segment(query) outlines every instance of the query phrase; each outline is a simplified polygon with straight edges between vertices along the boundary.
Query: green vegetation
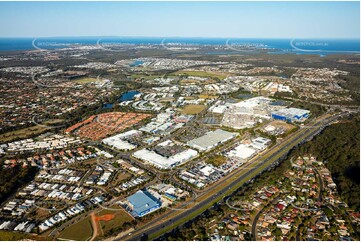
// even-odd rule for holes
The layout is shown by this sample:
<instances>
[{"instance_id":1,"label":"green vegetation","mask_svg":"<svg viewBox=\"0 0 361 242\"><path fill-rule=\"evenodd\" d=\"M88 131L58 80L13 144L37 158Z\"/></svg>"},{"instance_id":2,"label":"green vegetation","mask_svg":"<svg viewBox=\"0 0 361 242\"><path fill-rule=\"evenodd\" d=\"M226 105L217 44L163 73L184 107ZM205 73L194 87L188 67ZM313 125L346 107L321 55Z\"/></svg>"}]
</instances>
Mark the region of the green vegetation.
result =
<instances>
[{"instance_id":1,"label":"green vegetation","mask_svg":"<svg viewBox=\"0 0 361 242\"><path fill-rule=\"evenodd\" d=\"M352 208L358 211L360 210L360 141L359 137L360 131L360 118L356 115L337 124L335 124L327 128L318 136L313 140L305 144L302 151L314 154L318 160L323 160L327 161L326 166L331 172L338 189L338 191L342 199Z\"/></svg>"},{"instance_id":2,"label":"green vegetation","mask_svg":"<svg viewBox=\"0 0 361 242\"><path fill-rule=\"evenodd\" d=\"M122 183L130 180L133 176L133 175L125 171L121 172L119 172L113 180L112 183L112 185L118 185ZM117 162L116 164L119 166L119 165Z\"/></svg>"},{"instance_id":3,"label":"green vegetation","mask_svg":"<svg viewBox=\"0 0 361 242\"><path fill-rule=\"evenodd\" d=\"M126 211L122 210L111 210L105 209L100 212L96 214L97 217L109 214L114 214L114 218L108 221L99 221L102 233L102 236L98 236L97 239L100 240L113 236L129 229L134 227L137 223L137 220L133 219ZM115 205L110 208L117 209L119 209L119 206Z\"/></svg>"},{"instance_id":4,"label":"green vegetation","mask_svg":"<svg viewBox=\"0 0 361 242\"><path fill-rule=\"evenodd\" d=\"M229 94L229 96L236 99L240 99L245 98L245 99L250 98L254 96L256 96L256 95L248 91L241 87L242 88L238 88L240 89L236 91Z\"/></svg>"},{"instance_id":5,"label":"green vegetation","mask_svg":"<svg viewBox=\"0 0 361 242\"><path fill-rule=\"evenodd\" d=\"M326 108L326 107L315 104L304 102L296 101L292 103L290 107L298 108L302 109L306 109L310 111L312 116L318 117L325 113L327 109Z\"/></svg>"},{"instance_id":6,"label":"green vegetation","mask_svg":"<svg viewBox=\"0 0 361 242\"><path fill-rule=\"evenodd\" d=\"M209 163L215 166L219 166L225 163L227 159L226 157L219 155L215 155L211 157L208 158L210 159L207 159L207 163Z\"/></svg>"},{"instance_id":7,"label":"green vegetation","mask_svg":"<svg viewBox=\"0 0 361 242\"><path fill-rule=\"evenodd\" d=\"M155 75L139 74L132 74L131 77L135 79L140 79L149 80L157 78L160 78L164 75Z\"/></svg>"},{"instance_id":8,"label":"green vegetation","mask_svg":"<svg viewBox=\"0 0 361 242\"><path fill-rule=\"evenodd\" d=\"M123 210L109 210L105 209L95 215L98 217L105 215L113 214L114 218L108 221L99 221L102 232L103 230L103 235L106 237L119 233L128 229L133 226L132 225L132 221L134 220L128 213ZM110 208L119 209L119 206L114 206Z\"/></svg>"},{"instance_id":9,"label":"green vegetation","mask_svg":"<svg viewBox=\"0 0 361 242\"><path fill-rule=\"evenodd\" d=\"M59 236L59 238L73 240L84 241L89 239L92 235L92 229L91 222L89 217L86 218L71 226L65 229Z\"/></svg>"},{"instance_id":10,"label":"green vegetation","mask_svg":"<svg viewBox=\"0 0 361 242\"><path fill-rule=\"evenodd\" d=\"M295 98L297 98L297 96L293 91L292 93L286 92L276 92L273 96L274 98L279 99Z\"/></svg>"},{"instance_id":11,"label":"green vegetation","mask_svg":"<svg viewBox=\"0 0 361 242\"><path fill-rule=\"evenodd\" d=\"M49 238L45 237L34 236L30 234L23 233L10 231L2 231L4 230L0 231L0 240L3 241L12 241L29 240L40 240L44 241L45 240L49 240Z\"/></svg>"},{"instance_id":12,"label":"green vegetation","mask_svg":"<svg viewBox=\"0 0 361 242\"><path fill-rule=\"evenodd\" d=\"M37 167L23 167L19 164L18 164L11 168L4 168L3 166L3 162L0 162L0 203L4 202L12 193L16 192L18 188L19 188L23 185L33 180L37 171Z\"/></svg>"},{"instance_id":13,"label":"green vegetation","mask_svg":"<svg viewBox=\"0 0 361 242\"><path fill-rule=\"evenodd\" d=\"M353 98L353 103L351 104L358 105L360 102L360 75L359 68L354 68L350 73L350 75L342 76L340 76L340 79L346 82L340 82L339 85L344 88L349 90L351 92L352 100Z\"/></svg>"},{"instance_id":14,"label":"green vegetation","mask_svg":"<svg viewBox=\"0 0 361 242\"><path fill-rule=\"evenodd\" d=\"M76 83L81 84L91 83L97 81L97 79L95 78L84 78L76 80L75 81Z\"/></svg>"},{"instance_id":15,"label":"green vegetation","mask_svg":"<svg viewBox=\"0 0 361 242\"><path fill-rule=\"evenodd\" d=\"M207 77L221 79L223 79L227 77L227 74L223 73L214 72L196 71L178 71L173 73L173 74L178 75L190 76Z\"/></svg>"},{"instance_id":16,"label":"green vegetation","mask_svg":"<svg viewBox=\"0 0 361 242\"><path fill-rule=\"evenodd\" d=\"M48 121L43 123L43 125L38 125L21 129L14 131L10 131L6 133L0 135L0 143L12 142L17 140L24 139L36 136L46 132L47 131L53 128L49 127L44 126L46 125L52 126L58 125L63 121L61 120L50 120Z\"/></svg>"},{"instance_id":17,"label":"green vegetation","mask_svg":"<svg viewBox=\"0 0 361 242\"><path fill-rule=\"evenodd\" d=\"M330 170L338 187L339 192L341 196L350 206L359 210L359 181L360 177L359 170L359 139L358 135L360 131L359 126L359 116L354 116L344 122L332 125L324 130L321 134L314 139L292 150L284 160L288 161L292 157L301 156L304 154L311 154L316 156L318 160L328 160L326 165ZM193 219L177 227L170 232L162 236L162 240L208 240L209 227L212 220L219 222L219 218L229 213L235 213L235 210L230 211L229 207L222 202L220 202ZM231 200L238 200L245 197L249 197L258 189L266 185L275 185L285 179L284 173L289 167L289 162L281 162L278 166L257 176L253 183L242 186L232 194ZM246 229L242 228L241 232L245 230L245 240L251 240L250 232ZM221 235L227 235L227 230L220 230ZM299 231L302 235L303 228L302 222ZM333 212L326 209L325 213L329 215ZM349 173L353 171L354 175ZM299 219L304 220L304 218Z\"/></svg>"},{"instance_id":18,"label":"green vegetation","mask_svg":"<svg viewBox=\"0 0 361 242\"><path fill-rule=\"evenodd\" d=\"M220 222L219 218L224 215L230 213L235 213L235 210L231 210L224 202L214 203L211 208L206 209L204 212L193 219L174 229L170 232L161 237L162 239L171 241L174 240L186 240L190 241L196 238L198 240L207 240L208 238L207 233L209 230L210 221L214 220ZM280 165L273 170L269 171L265 171L262 175L258 176L254 183L242 186L236 191L235 191L231 197L233 199L238 199L252 196L253 193L265 185L273 185L277 183L280 179L285 179L284 174L285 170L289 168L289 163L283 161ZM252 240L249 231L243 227L245 233L246 231L245 238L247 240ZM232 234L226 230L220 230L220 234L226 236L232 236Z\"/></svg>"}]
</instances>

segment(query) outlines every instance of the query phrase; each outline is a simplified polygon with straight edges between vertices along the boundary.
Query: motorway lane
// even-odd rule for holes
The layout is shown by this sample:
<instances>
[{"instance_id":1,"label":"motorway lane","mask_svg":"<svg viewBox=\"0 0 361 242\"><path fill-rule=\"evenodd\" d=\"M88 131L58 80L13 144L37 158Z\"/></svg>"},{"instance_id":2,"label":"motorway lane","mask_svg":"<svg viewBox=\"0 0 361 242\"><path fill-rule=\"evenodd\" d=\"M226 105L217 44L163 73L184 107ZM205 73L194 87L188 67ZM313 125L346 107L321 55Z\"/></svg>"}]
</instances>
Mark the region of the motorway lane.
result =
<instances>
[{"instance_id":1,"label":"motorway lane","mask_svg":"<svg viewBox=\"0 0 361 242\"><path fill-rule=\"evenodd\" d=\"M218 192L215 195L211 196L200 202L188 210L177 215L173 218L163 222L159 224L154 224L154 221L151 225L152 227L147 229L148 224L131 236L121 237L116 240L140 240L143 233L150 235L157 233L163 229L168 227L172 225L177 221L181 221L187 217L194 212L201 213L202 208L211 203L216 202L224 197L226 193L232 188L236 186L242 186L238 183L246 178L251 175L255 171L266 163L267 163L266 169L275 161L276 161L283 155L296 145L304 141L309 139L316 134L320 132L320 130L315 128L311 128L307 129L302 129L300 137L294 136L291 142L287 142L283 147L262 161L259 161L255 167L249 170L238 178L233 180L231 183L224 187ZM330 116L331 117L324 118L319 121L317 120L314 126L318 126L324 129L325 125L320 126L317 124L323 123L327 124L334 120L334 117ZM167 213L166 215L160 217L161 221L170 217ZM220 184L218 181L218 185Z\"/></svg>"}]
</instances>

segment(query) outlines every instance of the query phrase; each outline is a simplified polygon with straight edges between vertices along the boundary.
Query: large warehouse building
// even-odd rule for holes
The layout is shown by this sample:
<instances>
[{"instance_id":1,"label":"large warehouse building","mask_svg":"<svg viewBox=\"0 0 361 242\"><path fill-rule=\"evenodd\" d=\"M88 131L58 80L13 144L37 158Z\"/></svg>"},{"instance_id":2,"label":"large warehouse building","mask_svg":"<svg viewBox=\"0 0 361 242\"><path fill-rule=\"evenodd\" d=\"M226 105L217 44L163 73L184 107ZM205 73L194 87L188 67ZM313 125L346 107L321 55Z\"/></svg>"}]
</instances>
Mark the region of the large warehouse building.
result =
<instances>
[{"instance_id":1,"label":"large warehouse building","mask_svg":"<svg viewBox=\"0 0 361 242\"><path fill-rule=\"evenodd\" d=\"M141 217L154 211L160 208L161 206L161 202L152 195L149 192L140 190L126 199L126 203L128 206L131 213L134 217Z\"/></svg>"},{"instance_id":2,"label":"large warehouse building","mask_svg":"<svg viewBox=\"0 0 361 242\"><path fill-rule=\"evenodd\" d=\"M284 108L277 111L273 112L272 113L272 118L279 120L288 121L288 122L301 121L308 118L310 114L310 111L302 109L294 108Z\"/></svg>"},{"instance_id":3,"label":"large warehouse building","mask_svg":"<svg viewBox=\"0 0 361 242\"><path fill-rule=\"evenodd\" d=\"M203 136L200 137L192 140L186 143L190 146L201 151L206 151L211 149L237 136L237 133L228 132L220 129L217 129L217 130L209 132Z\"/></svg>"},{"instance_id":4,"label":"large warehouse building","mask_svg":"<svg viewBox=\"0 0 361 242\"><path fill-rule=\"evenodd\" d=\"M169 157L165 157L153 151L152 151L145 148L134 152L133 156L138 159L145 161L158 168L159 169L171 169L171 168L176 166L181 165L192 159L198 155L197 151L192 149L188 149Z\"/></svg>"},{"instance_id":5,"label":"large warehouse building","mask_svg":"<svg viewBox=\"0 0 361 242\"><path fill-rule=\"evenodd\" d=\"M228 152L227 155L229 157L237 159L245 160L253 156L256 152L256 150L248 147L248 146L244 144L241 144L236 147Z\"/></svg>"},{"instance_id":6,"label":"large warehouse building","mask_svg":"<svg viewBox=\"0 0 361 242\"><path fill-rule=\"evenodd\" d=\"M134 130L130 130L130 131L116 135L103 139L102 142L107 145L111 146L120 150L131 150L136 148L137 146L128 142L126 139L132 137L139 136L143 133L140 131Z\"/></svg>"}]
</instances>

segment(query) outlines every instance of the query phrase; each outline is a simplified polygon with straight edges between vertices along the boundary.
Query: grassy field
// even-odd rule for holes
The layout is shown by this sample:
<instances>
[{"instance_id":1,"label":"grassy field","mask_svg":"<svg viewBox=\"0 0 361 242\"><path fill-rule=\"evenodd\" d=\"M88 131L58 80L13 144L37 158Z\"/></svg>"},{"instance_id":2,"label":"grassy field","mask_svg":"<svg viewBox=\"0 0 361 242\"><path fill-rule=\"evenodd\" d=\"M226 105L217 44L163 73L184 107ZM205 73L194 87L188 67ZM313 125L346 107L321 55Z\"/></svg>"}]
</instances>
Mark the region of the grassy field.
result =
<instances>
[{"instance_id":1,"label":"grassy field","mask_svg":"<svg viewBox=\"0 0 361 242\"><path fill-rule=\"evenodd\" d=\"M142 79L148 80L162 77L164 75L148 75L150 76L139 74L132 74L131 77L137 79L144 78Z\"/></svg>"},{"instance_id":2,"label":"grassy field","mask_svg":"<svg viewBox=\"0 0 361 242\"><path fill-rule=\"evenodd\" d=\"M125 171L123 172L124 171L120 171L116 176L111 183L113 184L111 185L118 185L124 181L126 179L131 177L132 175L129 173Z\"/></svg>"},{"instance_id":3,"label":"grassy field","mask_svg":"<svg viewBox=\"0 0 361 242\"><path fill-rule=\"evenodd\" d=\"M92 228L91 224L90 217L87 217L79 222L67 228L63 231L61 233L58 238L62 238L65 239L82 241L87 240L92 237Z\"/></svg>"},{"instance_id":4,"label":"grassy field","mask_svg":"<svg viewBox=\"0 0 361 242\"><path fill-rule=\"evenodd\" d=\"M115 218L109 221L99 221L100 225L101 228L104 234L105 234L109 231L114 228L121 227L123 223L132 221L133 219L128 213L123 210L108 210L106 209L96 214L96 216L101 216L109 214L114 214ZM120 207L115 205L116 206L110 207L120 209Z\"/></svg>"},{"instance_id":5,"label":"grassy field","mask_svg":"<svg viewBox=\"0 0 361 242\"><path fill-rule=\"evenodd\" d=\"M227 158L223 156L219 155L215 155L206 160L206 162L218 167L219 166L223 164L227 161Z\"/></svg>"},{"instance_id":6,"label":"grassy field","mask_svg":"<svg viewBox=\"0 0 361 242\"><path fill-rule=\"evenodd\" d=\"M22 129L5 133L0 135L0 143L10 142L17 139L24 139L29 137L33 135L37 135L45 132L52 129L51 127L45 127L42 125L34 125L36 126L29 127ZM61 122L63 120L50 120L42 124L46 125L50 125L48 126L54 125L57 123Z\"/></svg>"},{"instance_id":7,"label":"grassy field","mask_svg":"<svg viewBox=\"0 0 361 242\"><path fill-rule=\"evenodd\" d=\"M91 83L97 81L97 79L95 78L82 78L74 81L77 82L75 83L82 84Z\"/></svg>"},{"instance_id":8,"label":"grassy field","mask_svg":"<svg viewBox=\"0 0 361 242\"><path fill-rule=\"evenodd\" d=\"M0 231L0 240L3 241L11 241L28 240L40 240L44 241L45 240L49 240L49 238L48 237L40 236L34 236L30 234L16 232L10 231L2 231L4 230Z\"/></svg>"},{"instance_id":9,"label":"grassy field","mask_svg":"<svg viewBox=\"0 0 361 242\"><path fill-rule=\"evenodd\" d=\"M0 231L0 240L3 241L15 241L19 240L28 239L30 238L30 236L25 234L13 232L7 231Z\"/></svg>"},{"instance_id":10,"label":"grassy field","mask_svg":"<svg viewBox=\"0 0 361 242\"><path fill-rule=\"evenodd\" d=\"M228 74L216 72L215 72L195 71L178 71L173 73L173 74L178 75L180 75L196 76L201 77L207 77L214 78L223 79L228 76L226 75Z\"/></svg>"},{"instance_id":11,"label":"grassy field","mask_svg":"<svg viewBox=\"0 0 361 242\"><path fill-rule=\"evenodd\" d=\"M185 106L181 112L183 114L191 115L198 114L203 111L206 107L205 105L191 105L193 104Z\"/></svg>"}]
</instances>

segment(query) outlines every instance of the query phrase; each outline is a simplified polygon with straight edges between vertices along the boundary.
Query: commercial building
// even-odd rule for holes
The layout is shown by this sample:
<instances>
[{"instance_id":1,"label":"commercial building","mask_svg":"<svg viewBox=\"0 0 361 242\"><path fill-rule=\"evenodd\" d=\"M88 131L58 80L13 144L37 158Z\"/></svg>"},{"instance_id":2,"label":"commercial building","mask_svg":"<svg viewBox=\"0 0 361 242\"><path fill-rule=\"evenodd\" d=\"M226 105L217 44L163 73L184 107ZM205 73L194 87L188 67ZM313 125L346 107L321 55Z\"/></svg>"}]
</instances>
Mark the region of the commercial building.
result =
<instances>
[{"instance_id":1,"label":"commercial building","mask_svg":"<svg viewBox=\"0 0 361 242\"><path fill-rule=\"evenodd\" d=\"M130 131L113 136L102 140L103 143L118 149L121 150L131 150L137 147L136 145L129 143L126 139L137 136L141 136L143 132L135 130L130 130Z\"/></svg>"},{"instance_id":2,"label":"commercial building","mask_svg":"<svg viewBox=\"0 0 361 242\"><path fill-rule=\"evenodd\" d=\"M271 113L272 117L273 118L278 120L289 121L287 122L301 121L308 118L310 114L310 111L302 109L294 108L285 108Z\"/></svg>"},{"instance_id":3,"label":"commercial building","mask_svg":"<svg viewBox=\"0 0 361 242\"><path fill-rule=\"evenodd\" d=\"M200 137L192 140L186 143L191 147L192 147L201 151L206 151L211 149L233 138L237 136L237 133L228 132L220 129L217 129L217 130L209 132L203 136Z\"/></svg>"},{"instance_id":4,"label":"commercial building","mask_svg":"<svg viewBox=\"0 0 361 242\"><path fill-rule=\"evenodd\" d=\"M254 139L253 138L251 145L250 143L250 147L252 147L258 150L262 150L266 149L271 142L271 140L267 138L262 137L258 137Z\"/></svg>"},{"instance_id":5,"label":"commercial building","mask_svg":"<svg viewBox=\"0 0 361 242\"><path fill-rule=\"evenodd\" d=\"M140 190L126 199L126 203L131 211L131 214L135 217L141 217L154 211L160 208L162 204L160 204L162 203L147 191L144 191Z\"/></svg>"},{"instance_id":6,"label":"commercial building","mask_svg":"<svg viewBox=\"0 0 361 242\"><path fill-rule=\"evenodd\" d=\"M266 97L260 96L252 98L236 103L232 105L238 107L252 108L268 106L271 101L272 103L272 99Z\"/></svg>"},{"instance_id":7,"label":"commercial building","mask_svg":"<svg viewBox=\"0 0 361 242\"><path fill-rule=\"evenodd\" d=\"M234 158L239 159L245 160L253 156L256 152L256 150L248 147L244 144L241 144L239 145L227 153L227 156L230 157Z\"/></svg>"},{"instance_id":8,"label":"commercial building","mask_svg":"<svg viewBox=\"0 0 361 242\"><path fill-rule=\"evenodd\" d=\"M198 152L192 149L188 149L167 158L159 154L154 151L151 151L147 149L142 149L138 151L136 151L133 155L134 157L147 162L151 164L160 169L169 169L175 166L180 165L190 160L198 155Z\"/></svg>"}]
</instances>

